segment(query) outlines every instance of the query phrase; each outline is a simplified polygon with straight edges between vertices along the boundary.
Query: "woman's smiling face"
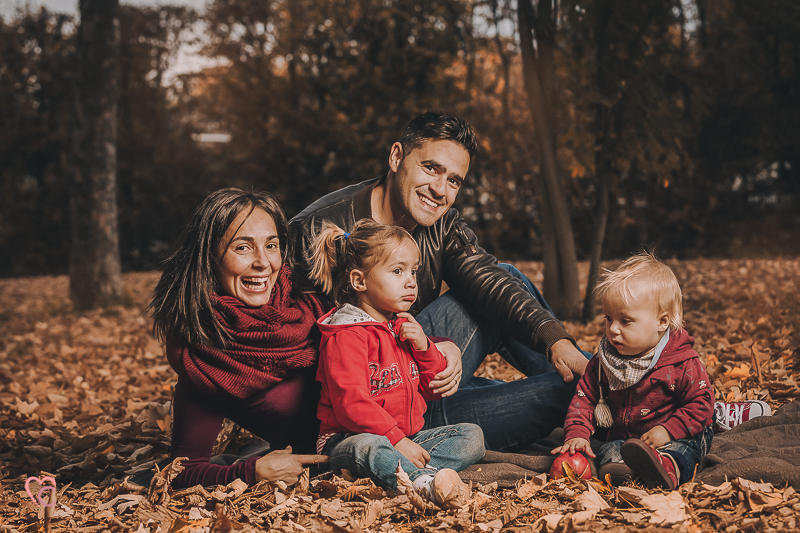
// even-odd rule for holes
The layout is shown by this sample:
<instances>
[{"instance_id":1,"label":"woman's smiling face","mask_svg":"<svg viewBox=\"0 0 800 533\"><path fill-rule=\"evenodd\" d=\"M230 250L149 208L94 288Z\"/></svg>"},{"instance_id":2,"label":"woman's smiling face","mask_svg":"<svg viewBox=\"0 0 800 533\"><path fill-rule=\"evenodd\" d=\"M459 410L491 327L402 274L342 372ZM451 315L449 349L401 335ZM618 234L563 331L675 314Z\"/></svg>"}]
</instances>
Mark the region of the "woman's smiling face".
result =
<instances>
[{"instance_id":1,"label":"woman's smiling face","mask_svg":"<svg viewBox=\"0 0 800 533\"><path fill-rule=\"evenodd\" d=\"M281 252L277 229L273 218L262 209L243 210L228 228L221 244L226 247L219 252L217 277L223 294L237 298L249 307L257 307L267 304L282 264Z\"/></svg>"}]
</instances>

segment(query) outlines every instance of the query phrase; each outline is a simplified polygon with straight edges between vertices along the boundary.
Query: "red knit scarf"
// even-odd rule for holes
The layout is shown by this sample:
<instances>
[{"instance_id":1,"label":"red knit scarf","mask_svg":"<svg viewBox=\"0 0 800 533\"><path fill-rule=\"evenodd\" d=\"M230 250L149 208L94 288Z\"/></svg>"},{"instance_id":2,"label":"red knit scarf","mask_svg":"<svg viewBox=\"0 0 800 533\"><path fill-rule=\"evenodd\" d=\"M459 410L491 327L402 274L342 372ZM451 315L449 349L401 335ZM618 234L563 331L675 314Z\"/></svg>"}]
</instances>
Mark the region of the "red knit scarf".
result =
<instances>
[{"instance_id":1,"label":"red knit scarf","mask_svg":"<svg viewBox=\"0 0 800 533\"><path fill-rule=\"evenodd\" d=\"M248 307L235 297L213 295L214 314L233 339L224 350L204 345L187 346L184 342L167 341L166 350L169 363L180 376L188 378L200 392L246 398L281 380L292 370L309 367L317 362L319 337L312 329L317 318L323 315L326 310L316 297L309 295L299 298L293 295L289 268L284 265L279 273L267 304L257 308Z\"/></svg>"}]
</instances>

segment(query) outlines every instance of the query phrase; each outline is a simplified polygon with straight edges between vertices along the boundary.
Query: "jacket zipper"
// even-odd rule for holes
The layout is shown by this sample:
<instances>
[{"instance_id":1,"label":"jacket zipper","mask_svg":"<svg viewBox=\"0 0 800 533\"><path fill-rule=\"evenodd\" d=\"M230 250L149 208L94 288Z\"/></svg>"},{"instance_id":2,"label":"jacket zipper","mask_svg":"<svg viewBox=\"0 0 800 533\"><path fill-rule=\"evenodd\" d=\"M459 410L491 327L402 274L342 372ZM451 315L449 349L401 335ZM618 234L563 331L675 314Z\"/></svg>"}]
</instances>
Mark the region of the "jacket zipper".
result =
<instances>
[{"instance_id":1,"label":"jacket zipper","mask_svg":"<svg viewBox=\"0 0 800 533\"><path fill-rule=\"evenodd\" d=\"M409 407L407 415L407 431L410 432L413 430L412 421L413 412L414 396L414 392L412 388L412 381L411 376L409 371L408 375L408 379L406 379L406 392L409 398ZM406 365L408 361L402 361L400 367L404 373L407 369L405 365ZM399 336L396 340L398 345L398 348L402 348L400 344ZM404 353L402 349L400 349L400 354Z\"/></svg>"},{"instance_id":2,"label":"jacket zipper","mask_svg":"<svg viewBox=\"0 0 800 533\"><path fill-rule=\"evenodd\" d=\"M411 387L411 378L409 373L407 380L403 378L406 369L404 365L405 361L398 361L398 367L399 377L402 378L405 384L404 388L409 399L409 408L407 412L406 423L406 429L404 433L412 431L412 419L414 396ZM389 330L395 340L399 353L403 353L401 342L397 334L396 335L393 327L386 323Z\"/></svg>"}]
</instances>

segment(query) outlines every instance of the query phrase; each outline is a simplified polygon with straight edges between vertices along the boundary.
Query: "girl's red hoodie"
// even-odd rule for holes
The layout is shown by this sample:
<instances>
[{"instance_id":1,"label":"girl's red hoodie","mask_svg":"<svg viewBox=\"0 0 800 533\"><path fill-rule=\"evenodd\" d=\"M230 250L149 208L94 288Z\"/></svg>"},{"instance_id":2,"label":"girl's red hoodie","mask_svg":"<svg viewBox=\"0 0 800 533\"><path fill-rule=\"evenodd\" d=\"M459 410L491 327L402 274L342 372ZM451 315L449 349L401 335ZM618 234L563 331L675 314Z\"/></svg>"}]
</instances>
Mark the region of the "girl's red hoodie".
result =
<instances>
[{"instance_id":1,"label":"girl's red hoodie","mask_svg":"<svg viewBox=\"0 0 800 533\"><path fill-rule=\"evenodd\" d=\"M338 310L333 310L316 321L322 334L317 379L322 385L318 416L321 422L320 435L324 436L342 432L369 433L386 436L393 445L405 437L419 432L424 425L423 415L426 409L425 400L436 400L442 397L432 393L428 385L435 375L446 368L446 359L431 341L426 351L416 351L410 341L401 341L397 336L400 326L406 319L398 319L391 322L366 321L331 326L329 318Z\"/></svg>"}]
</instances>

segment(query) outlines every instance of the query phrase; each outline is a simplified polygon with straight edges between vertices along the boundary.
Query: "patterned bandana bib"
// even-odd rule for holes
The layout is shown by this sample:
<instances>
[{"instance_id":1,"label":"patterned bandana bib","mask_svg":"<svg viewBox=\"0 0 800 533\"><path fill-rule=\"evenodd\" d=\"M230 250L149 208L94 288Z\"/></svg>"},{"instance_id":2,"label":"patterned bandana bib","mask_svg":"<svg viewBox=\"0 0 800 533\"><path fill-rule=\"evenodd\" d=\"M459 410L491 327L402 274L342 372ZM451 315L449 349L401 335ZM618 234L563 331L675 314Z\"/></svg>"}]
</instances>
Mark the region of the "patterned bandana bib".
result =
<instances>
[{"instance_id":1,"label":"patterned bandana bib","mask_svg":"<svg viewBox=\"0 0 800 533\"><path fill-rule=\"evenodd\" d=\"M619 390L627 388L639 382L649 370L654 367L669 339L669 330L668 328L657 345L643 356L631 358L620 355L617 350L613 347L604 335L597 352L600 357L600 364L608 380L610 390Z\"/></svg>"}]
</instances>

